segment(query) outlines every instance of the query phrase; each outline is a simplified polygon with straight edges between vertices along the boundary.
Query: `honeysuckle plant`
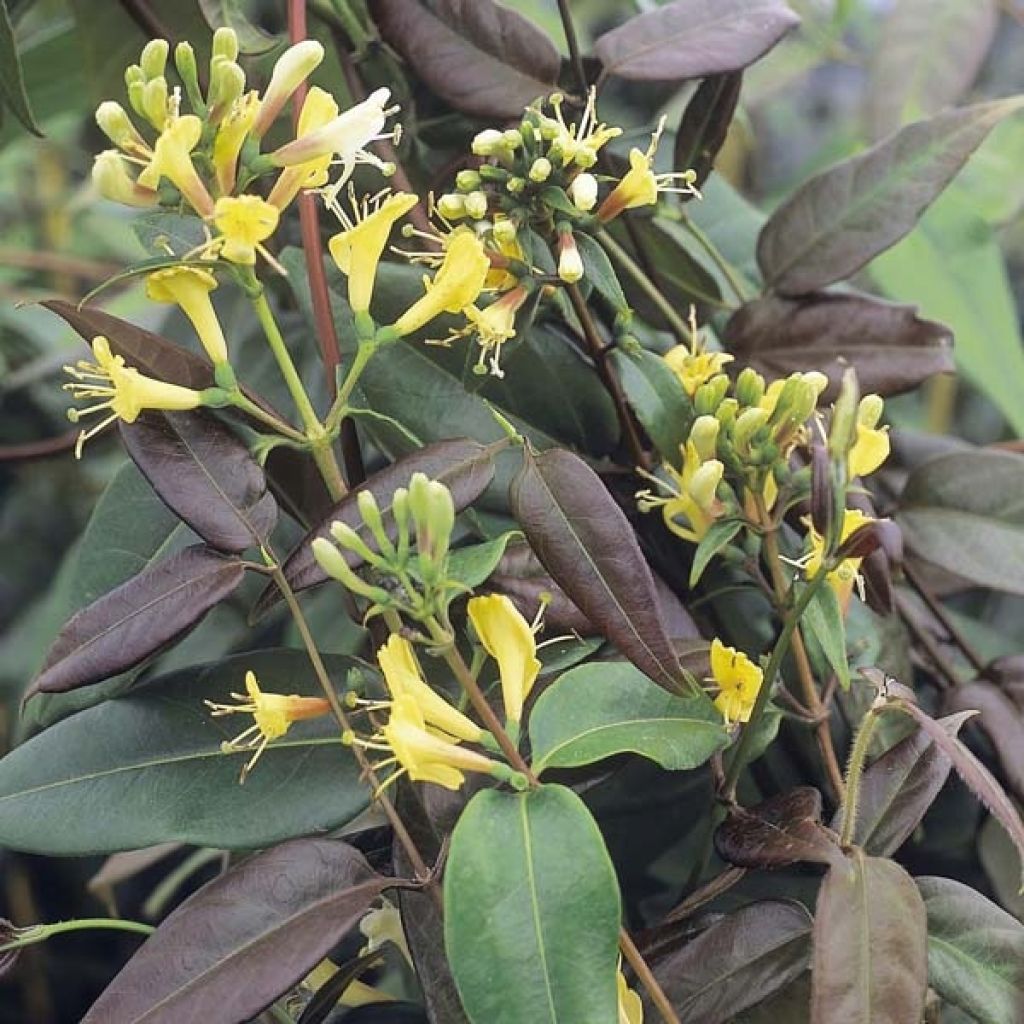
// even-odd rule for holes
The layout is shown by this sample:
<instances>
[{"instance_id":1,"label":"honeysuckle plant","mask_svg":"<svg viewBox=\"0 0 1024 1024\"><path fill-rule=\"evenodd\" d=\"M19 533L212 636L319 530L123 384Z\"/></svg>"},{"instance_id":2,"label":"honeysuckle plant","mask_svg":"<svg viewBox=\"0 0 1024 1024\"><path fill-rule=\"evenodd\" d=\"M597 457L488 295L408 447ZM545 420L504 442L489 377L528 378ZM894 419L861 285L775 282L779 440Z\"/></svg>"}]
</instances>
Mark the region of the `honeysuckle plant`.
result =
<instances>
[{"instance_id":1,"label":"honeysuckle plant","mask_svg":"<svg viewBox=\"0 0 1024 1024\"><path fill-rule=\"evenodd\" d=\"M810 179L743 237L724 223L742 202L713 166L735 112L743 70L782 41L799 20L784 1L647 5L582 52L569 3L557 4L568 58L513 4L402 1L287 3L287 39L270 37L227 4L201 39L150 39L94 119L111 147L94 155L90 199L134 218L148 251L77 301L45 301L93 352L65 365L73 454L93 473L114 449L123 455L82 537L67 614L33 678L20 680L20 742L0 760L0 846L39 855L109 855L105 877L132 877L123 854L175 843L155 894L136 915L107 889L108 915L0 924L0 974L24 947L87 928L147 935L87 1011L85 1021L428 1021L434 1024L750 1024L764 1020L909 1024L959 1018L1010 1024L1024 1013L1023 932L1003 885L991 893L974 861L954 862L949 878L924 877L936 805L986 818L1019 873L1018 689L978 656L944 599L962 581L1014 590L1005 564L974 536L946 537L963 555L947 558L940 511L1000 517L1024 478L1016 451L943 454L966 479L983 464L1003 482L960 494L939 467L899 449L911 412L895 397L953 369L946 327L841 284L900 240L1017 99L936 112ZM128 320L106 305L127 288L138 299ZM621 83L671 82L678 101ZM945 785L953 769L980 803ZM168 334L142 329L164 315Z\"/></svg>"}]
</instances>

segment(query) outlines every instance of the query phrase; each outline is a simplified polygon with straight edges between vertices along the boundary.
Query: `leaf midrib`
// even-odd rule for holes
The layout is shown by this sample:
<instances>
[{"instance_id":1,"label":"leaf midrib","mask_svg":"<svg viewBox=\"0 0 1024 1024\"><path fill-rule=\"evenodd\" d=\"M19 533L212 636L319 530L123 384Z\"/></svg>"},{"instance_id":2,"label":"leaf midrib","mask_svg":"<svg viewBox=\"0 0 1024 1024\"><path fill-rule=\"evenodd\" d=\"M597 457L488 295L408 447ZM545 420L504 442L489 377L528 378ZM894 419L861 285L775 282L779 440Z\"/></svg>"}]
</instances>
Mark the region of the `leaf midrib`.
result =
<instances>
[{"instance_id":1,"label":"leaf midrib","mask_svg":"<svg viewBox=\"0 0 1024 1024\"><path fill-rule=\"evenodd\" d=\"M558 1018L547 960L534 867L527 804L527 797L519 799L519 806L525 855L524 862L526 870L530 901L540 964L545 987L551 1024L558 1024Z\"/></svg>"}]
</instances>

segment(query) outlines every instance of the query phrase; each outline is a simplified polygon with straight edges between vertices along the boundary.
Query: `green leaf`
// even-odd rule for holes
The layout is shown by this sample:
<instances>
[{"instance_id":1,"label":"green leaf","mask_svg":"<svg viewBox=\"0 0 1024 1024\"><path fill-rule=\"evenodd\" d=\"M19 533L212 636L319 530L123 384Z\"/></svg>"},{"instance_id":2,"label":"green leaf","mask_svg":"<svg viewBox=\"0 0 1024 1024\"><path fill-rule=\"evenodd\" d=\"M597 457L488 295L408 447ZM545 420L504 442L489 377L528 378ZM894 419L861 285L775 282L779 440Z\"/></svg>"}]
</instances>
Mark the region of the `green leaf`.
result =
<instances>
[{"instance_id":1,"label":"green leaf","mask_svg":"<svg viewBox=\"0 0 1024 1024\"><path fill-rule=\"evenodd\" d=\"M850 683L849 665L846 650L845 631L843 617L835 592L830 586L824 586L819 588L805 610L802 621L808 628L821 649L844 689L849 689Z\"/></svg>"},{"instance_id":2,"label":"green leaf","mask_svg":"<svg viewBox=\"0 0 1024 1024\"><path fill-rule=\"evenodd\" d=\"M611 358L627 400L664 460L671 461L678 459L681 445L685 444L694 417L692 405L677 376L659 355L642 348L634 351L625 351L617 347L611 351Z\"/></svg>"},{"instance_id":3,"label":"green leaf","mask_svg":"<svg viewBox=\"0 0 1024 1024\"><path fill-rule=\"evenodd\" d=\"M369 795L351 753L341 746L338 725L331 717L296 724L286 737L268 746L243 786L238 781L246 754L224 754L220 744L248 727L247 716L212 719L202 701L231 703L231 692L244 692L245 672L254 670L264 691L315 696L321 694L305 654L290 649L243 654L202 668L188 669L154 680L125 695L72 716L22 744L0 761L0 846L55 855L81 855L113 852L175 841L228 849L254 848L344 825L366 806ZM326 660L335 685L341 684L355 659L335 655Z\"/></svg>"},{"instance_id":4,"label":"green leaf","mask_svg":"<svg viewBox=\"0 0 1024 1024\"><path fill-rule=\"evenodd\" d=\"M1024 98L1014 97L945 112L907 127L866 152L835 165L809 180L775 211L759 236L757 256L767 284L781 294L798 296L848 277L911 231L926 208L937 198L994 126L1005 117L1020 108Z\"/></svg>"},{"instance_id":5,"label":"green leaf","mask_svg":"<svg viewBox=\"0 0 1024 1024\"><path fill-rule=\"evenodd\" d=\"M35 121L26 91L23 72L17 49L13 26L7 9L6 0L0 0L0 97L7 108L11 110L24 127L36 136L42 137L42 132Z\"/></svg>"},{"instance_id":6,"label":"green leaf","mask_svg":"<svg viewBox=\"0 0 1024 1024\"><path fill-rule=\"evenodd\" d=\"M448 574L449 578L470 588L474 588L485 582L494 571L503 555L509 542L522 536L519 531L512 530L483 543L462 547L451 552L448 564Z\"/></svg>"},{"instance_id":7,"label":"green leaf","mask_svg":"<svg viewBox=\"0 0 1024 1024\"><path fill-rule=\"evenodd\" d=\"M975 890L954 880L936 877L916 878L917 885L924 899L928 923L928 983L947 1001L964 1010L981 1024L1018 1024L1024 1013L1024 925Z\"/></svg>"},{"instance_id":8,"label":"green leaf","mask_svg":"<svg viewBox=\"0 0 1024 1024\"><path fill-rule=\"evenodd\" d=\"M596 291L608 301L616 312L629 311L629 305L618 278L604 249L594 238L584 232L579 232L574 235L584 266L584 280L590 283Z\"/></svg>"},{"instance_id":9,"label":"green leaf","mask_svg":"<svg viewBox=\"0 0 1024 1024\"><path fill-rule=\"evenodd\" d=\"M955 336L954 357L961 373L995 404L1019 436L1024 436L1024 408L1017 383L1024 378L1024 350L1016 304L998 237L974 209L975 195L984 194L992 187L987 180L984 189L976 189L966 196L960 189L942 198L922 219L916 229L900 244L871 263L870 273L877 286L890 298L918 303L924 315L948 325Z\"/></svg>"},{"instance_id":10,"label":"green leaf","mask_svg":"<svg viewBox=\"0 0 1024 1024\"><path fill-rule=\"evenodd\" d=\"M712 558L730 543L743 527L743 521L736 519L722 519L713 523L706 534L700 541L695 551L689 579L689 587L694 588L698 583L704 571Z\"/></svg>"},{"instance_id":11,"label":"green leaf","mask_svg":"<svg viewBox=\"0 0 1024 1024\"><path fill-rule=\"evenodd\" d=\"M237 34L240 54L251 55L264 53L278 45L278 39L253 24L246 16L240 0L198 0L199 6L204 18L212 30L224 27L231 28Z\"/></svg>"},{"instance_id":12,"label":"green leaf","mask_svg":"<svg viewBox=\"0 0 1024 1024\"><path fill-rule=\"evenodd\" d=\"M890 860L866 856L855 848L846 862L830 867L820 890L814 922L811 1024L906 1024L922 1019L926 988L926 928L924 904L911 878L902 867Z\"/></svg>"},{"instance_id":13,"label":"green leaf","mask_svg":"<svg viewBox=\"0 0 1024 1024\"><path fill-rule=\"evenodd\" d=\"M1017 594L1024 594L1024 580L1019 567L1024 564L1024 458L1015 453L972 449L939 456L920 465L907 481L896 518L909 550L918 557L980 585Z\"/></svg>"},{"instance_id":14,"label":"green leaf","mask_svg":"<svg viewBox=\"0 0 1024 1024\"><path fill-rule=\"evenodd\" d=\"M454 830L444 879L446 947L455 981L472 1024L566 1024L570 1022L611 1022L617 1019L616 971L620 905L616 877L598 828L582 801L566 787L547 785L521 795L494 790L481 791L470 801Z\"/></svg>"},{"instance_id":15,"label":"green leaf","mask_svg":"<svg viewBox=\"0 0 1024 1024\"><path fill-rule=\"evenodd\" d=\"M678 697L665 691L632 665L625 663L593 663L569 670L540 696L530 716L530 730L534 770L539 773L551 767L572 767L588 764L624 752L636 752L670 770L692 769L704 763L712 754L728 745L729 737L712 702L705 697Z\"/></svg>"}]
</instances>

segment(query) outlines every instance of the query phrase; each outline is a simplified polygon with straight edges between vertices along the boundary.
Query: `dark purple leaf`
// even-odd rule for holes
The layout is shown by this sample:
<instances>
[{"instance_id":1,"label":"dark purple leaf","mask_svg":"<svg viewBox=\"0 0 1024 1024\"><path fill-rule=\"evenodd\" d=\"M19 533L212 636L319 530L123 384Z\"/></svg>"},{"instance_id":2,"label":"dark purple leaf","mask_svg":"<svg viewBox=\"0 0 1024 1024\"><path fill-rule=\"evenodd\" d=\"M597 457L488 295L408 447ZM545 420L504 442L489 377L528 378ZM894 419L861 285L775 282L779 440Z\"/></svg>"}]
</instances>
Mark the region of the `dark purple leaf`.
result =
<instances>
[{"instance_id":1,"label":"dark purple leaf","mask_svg":"<svg viewBox=\"0 0 1024 1024\"><path fill-rule=\"evenodd\" d=\"M203 545L194 545L152 565L73 615L58 635L25 698L39 692L63 692L104 679L135 666L198 624L208 611L234 591L241 584L245 571L243 562L225 557Z\"/></svg>"},{"instance_id":2,"label":"dark purple leaf","mask_svg":"<svg viewBox=\"0 0 1024 1024\"><path fill-rule=\"evenodd\" d=\"M796 371L820 370L829 376L830 384L823 397L826 401L836 399L843 372L851 365L856 369L861 390L887 396L911 390L933 374L953 372L952 333L943 325L917 317L915 307L889 303L865 295L819 293L792 300L771 295L745 304L728 320L723 343L743 366L751 365L770 380L786 377Z\"/></svg>"},{"instance_id":3,"label":"dark purple leaf","mask_svg":"<svg viewBox=\"0 0 1024 1024\"><path fill-rule=\"evenodd\" d=\"M430 89L461 112L482 117L516 118L528 103L552 91L560 69L559 53L547 35L520 14L490 0L438 0L433 12L417 0L371 0L371 11L385 39L400 52Z\"/></svg>"},{"instance_id":4,"label":"dark purple leaf","mask_svg":"<svg viewBox=\"0 0 1024 1024\"><path fill-rule=\"evenodd\" d=\"M993 661L986 667L984 675L991 680L1012 699L1017 708L1024 710L1024 654L1003 656Z\"/></svg>"},{"instance_id":5,"label":"dark purple leaf","mask_svg":"<svg viewBox=\"0 0 1024 1024\"><path fill-rule=\"evenodd\" d=\"M894 861L868 856L855 848L844 863L838 863L829 870L820 889L814 921L811 1024L908 1024L922 1019L927 984L926 919L924 903L911 877Z\"/></svg>"},{"instance_id":6,"label":"dark purple leaf","mask_svg":"<svg viewBox=\"0 0 1024 1024\"><path fill-rule=\"evenodd\" d=\"M974 720L984 731L994 747L1008 785L1019 799L1024 800L1024 719L1021 712L1008 696L991 683L977 681L949 690L944 707L949 712L980 712Z\"/></svg>"},{"instance_id":7,"label":"dark purple leaf","mask_svg":"<svg viewBox=\"0 0 1024 1024\"><path fill-rule=\"evenodd\" d=\"M300 839L283 844L248 859L200 889L169 916L115 978L86 1015L82 1024L180 1024L184 1021L215 1021L236 1024L248 1021L307 974L358 921L385 889L400 882L375 874L358 851L338 840Z\"/></svg>"},{"instance_id":8,"label":"dark purple leaf","mask_svg":"<svg viewBox=\"0 0 1024 1024\"><path fill-rule=\"evenodd\" d=\"M948 111L908 126L871 149L823 171L804 184L773 213L758 237L757 258L767 286L784 295L807 294L851 275L907 234L997 123L1024 103L1020 96Z\"/></svg>"},{"instance_id":9,"label":"dark purple leaf","mask_svg":"<svg viewBox=\"0 0 1024 1024\"><path fill-rule=\"evenodd\" d=\"M163 502L211 546L225 552L240 552L265 543L277 520L277 505L268 491L264 473L247 448L227 427L205 412L166 413L148 412L131 424L119 424L126 450Z\"/></svg>"},{"instance_id":10,"label":"dark purple leaf","mask_svg":"<svg viewBox=\"0 0 1024 1024\"><path fill-rule=\"evenodd\" d=\"M946 782L952 762L935 744L928 733L920 729L897 743L865 770L861 779L854 841L868 853L879 856L888 856L896 852L914 831ZM968 712L939 719L939 724L953 737L971 716ZM841 812L837 812L831 826L839 828Z\"/></svg>"},{"instance_id":11,"label":"dark purple leaf","mask_svg":"<svg viewBox=\"0 0 1024 1024\"><path fill-rule=\"evenodd\" d=\"M619 27L601 36L594 45L594 52L604 65L604 73L634 80L676 80L700 78L719 73L737 71L751 64L774 46L785 34L799 23L799 19L784 0L677 0L635 16Z\"/></svg>"},{"instance_id":12,"label":"dark purple leaf","mask_svg":"<svg viewBox=\"0 0 1024 1024\"><path fill-rule=\"evenodd\" d=\"M526 450L523 467L510 486L510 507L542 564L589 620L639 668L660 685L677 694L681 689L681 670L661 617L655 581L628 521L599 478L581 458L564 449L555 449L536 455Z\"/></svg>"},{"instance_id":13,"label":"dark purple leaf","mask_svg":"<svg viewBox=\"0 0 1024 1024\"><path fill-rule=\"evenodd\" d=\"M867 102L867 122L871 140L877 140L889 134L910 118L933 114L958 102L973 83L995 36L999 23L999 6L996 0L901 0L892 6L880 29L878 45L874 56Z\"/></svg>"},{"instance_id":14,"label":"dark purple leaf","mask_svg":"<svg viewBox=\"0 0 1024 1024\"><path fill-rule=\"evenodd\" d=\"M800 904L786 901L764 901L752 903L738 911L718 920L682 948L655 962L654 973L680 1018L688 1024L723 1024L788 984L806 969L810 953L811 917ZM648 1003L647 1014L655 1013Z\"/></svg>"},{"instance_id":15,"label":"dark purple leaf","mask_svg":"<svg viewBox=\"0 0 1024 1024\"><path fill-rule=\"evenodd\" d=\"M742 86L742 71L710 76L702 82L687 105L677 132L674 151L674 165L679 171L690 169L696 173L695 185L699 186L706 180L712 169L715 157L724 143L736 109Z\"/></svg>"},{"instance_id":16,"label":"dark purple leaf","mask_svg":"<svg viewBox=\"0 0 1024 1024\"><path fill-rule=\"evenodd\" d=\"M799 787L789 792L771 798L751 808L735 807L714 835L715 848L723 859L739 867L752 868L777 868L803 861L830 864L843 857L835 835L820 824L822 808L820 792L810 787Z\"/></svg>"},{"instance_id":17,"label":"dark purple leaf","mask_svg":"<svg viewBox=\"0 0 1024 1024\"><path fill-rule=\"evenodd\" d=\"M935 743L951 761L958 774L968 787L1004 828L1016 847L1022 863L1022 876L1024 876L1024 823L1012 801L988 770L959 739L953 736L915 704L902 699L898 705L914 718L921 728L929 734Z\"/></svg>"},{"instance_id":18,"label":"dark purple leaf","mask_svg":"<svg viewBox=\"0 0 1024 1024\"><path fill-rule=\"evenodd\" d=\"M340 521L359 531L373 545L358 509L358 493L369 490L378 502L388 535L394 537L395 525L390 511L392 495L397 488L407 486L413 474L419 472L446 485L452 493L456 511L466 508L485 490L493 478L495 446L488 447L467 439L452 439L438 442L404 457L360 485L334 506L319 524L308 532L286 559L282 570L296 593L325 582L328 578L312 555L311 542L318 537L329 537L331 524ZM280 596L275 585L271 584L261 594L252 611L251 618L255 621L278 602ZM354 568L360 564L359 556L347 549L342 552L349 565Z\"/></svg>"}]
</instances>

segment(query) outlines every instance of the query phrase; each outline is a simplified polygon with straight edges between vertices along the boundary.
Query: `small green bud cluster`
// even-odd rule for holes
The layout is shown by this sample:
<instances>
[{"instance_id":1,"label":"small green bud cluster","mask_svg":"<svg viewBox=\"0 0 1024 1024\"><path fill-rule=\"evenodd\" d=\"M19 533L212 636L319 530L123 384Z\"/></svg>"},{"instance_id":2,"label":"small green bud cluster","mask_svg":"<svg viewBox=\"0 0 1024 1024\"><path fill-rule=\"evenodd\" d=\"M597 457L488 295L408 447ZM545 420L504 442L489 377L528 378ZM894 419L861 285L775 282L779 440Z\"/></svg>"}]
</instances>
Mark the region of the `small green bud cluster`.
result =
<instances>
[{"instance_id":1,"label":"small green bud cluster","mask_svg":"<svg viewBox=\"0 0 1024 1024\"><path fill-rule=\"evenodd\" d=\"M314 557L325 572L355 594L372 602L368 616L387 609L396 609L414 618L422 618L443 610L447 605L449 592L458 588L449 582L447 573L449 548L455 520L455 508L451 493L445 485L420 473L414 473L407 487L397 488L391 498L390 507L382 511L374 494L369 489L358 492L356 501L362 525L358 528L340 521L333 522L329 528L333 543L326 538L317 538L311 543ZM368 582L355 571L357 567L366 565L379 582Z\"/></svg>"}]
</instances>

